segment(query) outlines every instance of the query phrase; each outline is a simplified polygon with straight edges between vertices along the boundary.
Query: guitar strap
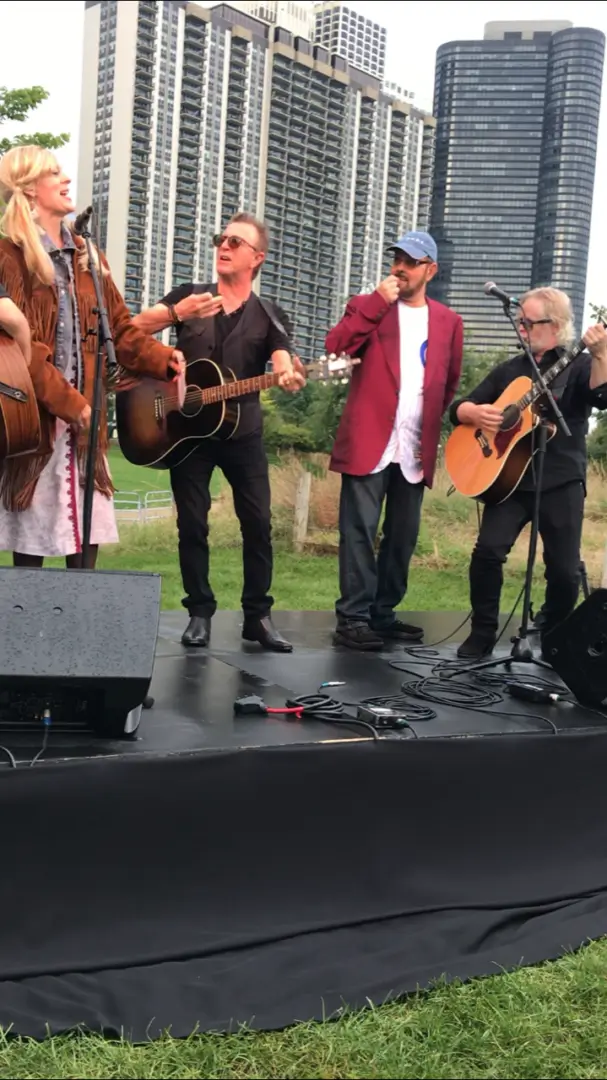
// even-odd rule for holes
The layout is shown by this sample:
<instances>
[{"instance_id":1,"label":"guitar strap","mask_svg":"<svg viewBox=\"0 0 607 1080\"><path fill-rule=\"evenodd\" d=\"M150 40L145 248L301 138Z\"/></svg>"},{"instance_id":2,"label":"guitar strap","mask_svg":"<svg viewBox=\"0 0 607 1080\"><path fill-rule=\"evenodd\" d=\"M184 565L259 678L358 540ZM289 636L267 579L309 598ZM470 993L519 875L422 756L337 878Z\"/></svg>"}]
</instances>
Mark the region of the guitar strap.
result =
<instances>
[{"instance_id":1,"label":"guitar strap","mask_svg":"<svg viewBox=\"0 0 607 1080\"><path fill-rule=\"evenodd\" d=\"M284 335L289 343L289 350L292 357L296 354L292 344L290 334L279 318L274 304L258 296L257 298L262 308L276 329L283 335Z\"/></svg>"}]
</instances>

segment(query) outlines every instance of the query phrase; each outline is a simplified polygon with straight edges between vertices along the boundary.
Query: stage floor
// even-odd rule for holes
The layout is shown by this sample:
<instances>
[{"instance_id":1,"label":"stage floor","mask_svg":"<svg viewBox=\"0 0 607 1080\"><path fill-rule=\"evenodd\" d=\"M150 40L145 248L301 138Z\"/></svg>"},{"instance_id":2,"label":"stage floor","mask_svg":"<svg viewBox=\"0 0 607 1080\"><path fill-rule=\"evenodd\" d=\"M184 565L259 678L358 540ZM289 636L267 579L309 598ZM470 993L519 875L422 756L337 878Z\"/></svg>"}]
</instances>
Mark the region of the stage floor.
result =
<instances>
[{"instance_id":1,"label":"stage floor","mask_svg":"<svg viewBox=\"0 0 607 1080\"><path fill-rule=\"evenodd\" d=\"M186 650L179 641L187 620L184 612L162 613L150 694L154 699L153 709L143 711L137 736L131 740L102 740L82 730L52 730L47 751L39 764L55 760L154 755L354 741L372 738L365 728L274 716L235 716L234 701L241 696L258 694L269 708L282 708L289 697L322 693L353 707L347 711L354 716L356 704L366 699L399 694L403 680L428 677L439 662L455 661L457 644L467 633L463 613L410 613L408 619L424 627L427 653L407 652L401 644L392 644L379 654L356 653L333 645L334 615L329 612L277 612L274 622L295 646L292 654L274 654L241 640L241 613L220 611L213 620L211 648ZM475 710L442 703L429 703L435 718L410 722L406 730L381 733L383 739L433 738L580 732L607 733L606 717L569 703L531 705L502 693L502 699L491 707ZM40 734L1 730L0 739L21 764L30 760L40 745ZM564 688L557 675L537 665L512 665L512 677L533 682L548 679L557 691ZM510 649L508 632L495 656L507 656ZM339 682L344 684L319 690L325 682ZM394 661L407 669L406 673L391 666ZM447 638L446 644L432 647Z\"/></svg>"},{"instance_id":2,"label":"stage floor","mask_svg":"<svg viewBox=\"0 0 607 1080\"><path fill-rule=\"evenodd\" d=\"M276 625L293 641L295 652L283 657L240 642L240 614L223 612L214 618L212 649L186 651L179 642L186 618L182 612L163 614L151 691L156 704L143 714L137 740L110 742L52 729L47 754L35 768L2 769L0 792L5 872L0 888L0 1028L36 1039L82 1027L143 1042L168 1030L177 1038L203 1031L280 1027L398 998L444 979L467 979L555 958L607 933L607 762L606 717L567 702L533 706L509 697L504 683L457 680L457 687L431 673L438 663L454 659L458 634L432 652L431 647L458 629L463 615L409 614L425 628L428 652L414 655L397 645L378 655L357 654L332 646L332 614L276 612ZM341 682L325 692L345 704L399 694L404 680L431 678L425 700L406 695L405 708L431 711L432 719L411 719L406 729L375 737L365 729L277 717L234 717L234 699L252 692L277 709L293 696L316 694L323 682ZM3 730L0 739L24 763L39 749L39 739ZM538 683L551 672L526 664L512 674ZM495 699L489 709L478 705L480 693ZM443 702L444 693L459 696L460 706Z\"/></svg>"}]
</instances>

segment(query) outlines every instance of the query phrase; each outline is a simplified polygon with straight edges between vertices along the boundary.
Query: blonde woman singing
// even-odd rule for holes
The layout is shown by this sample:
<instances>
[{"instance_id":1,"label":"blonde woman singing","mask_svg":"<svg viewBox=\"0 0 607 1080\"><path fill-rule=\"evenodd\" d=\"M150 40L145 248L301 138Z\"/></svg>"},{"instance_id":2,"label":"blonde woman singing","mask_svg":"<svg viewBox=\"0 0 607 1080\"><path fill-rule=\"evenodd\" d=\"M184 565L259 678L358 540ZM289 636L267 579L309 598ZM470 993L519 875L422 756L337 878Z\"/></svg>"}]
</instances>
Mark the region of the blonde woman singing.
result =
<instances>
[{"instance_id":1,"label":"blonde woman singing","mask_svg":"<svg viewBox=\"0 0 607 1080\"><path fill-rule=\"evenodd\" d=\"M84 242L72 233L65 219L74 210L69 181L50 152L32 145L13 148L0 159L0 197L5 207L0 229L0 283L28 321L32 338L30 372L40 409L42 438L36 454L7 460L2 464L0 480L0 549L12 551L15 566L42 566L44 556L65 556L68 568L82 567L82 530L83 490L96 354L96 299ZM126 369L166 380L173 378L185 368L182 356L136 328L102 257L100 266L104 298L119 364ZM107 420L104 403L97 453L89 567L94 568L99 544L115 542L118 538L112 496L114 490L107 462Z\"/></svg>"}]
</instances>

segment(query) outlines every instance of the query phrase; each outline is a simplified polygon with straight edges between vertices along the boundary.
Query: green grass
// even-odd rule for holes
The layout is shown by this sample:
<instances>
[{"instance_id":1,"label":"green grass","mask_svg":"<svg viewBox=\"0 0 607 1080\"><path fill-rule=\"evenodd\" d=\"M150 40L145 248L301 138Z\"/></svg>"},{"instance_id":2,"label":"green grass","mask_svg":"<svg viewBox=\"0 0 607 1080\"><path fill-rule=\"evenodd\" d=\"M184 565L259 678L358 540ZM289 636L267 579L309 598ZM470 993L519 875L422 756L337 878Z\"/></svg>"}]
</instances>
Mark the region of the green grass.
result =
<instances>
[{"instance_id":1,"label":"green grass","mask_svg":"<svg viewBox=\"0 0 607 1080\"><path fill-rule=\"evenodd\" d=\"M168 469L157 469L141 467L133 465L124 458L118 446L114 443L110 448L108 456L114 485L119 493L144 493L150 491L166 491L170 489L169 473ZM221 475L217 472L213 475L211 487L212 494L217 494L221 487L222 481Z\"/></svg>"},{"instance_id":2,"label":"green grass","mask_svg":"<svg viewBox=\"0 0 607 1080\"><path fill-rule=\"evenodd\" d=\"M20 1078L172 1077L273 1078L480 1078L595 1078L607 1076L607 942L597 942L579 953L556 962L462 985L442 986L404 1002L376 1008L323 1025L302 1024L282 1033L192 1037L179 1043L169 1038L141 1047L84 1036L54 1039L40 1045L26 1040L0 1042L0 1080L13 1076ZM437 494L427 504L406 606L412 610L467 610L467 570L472 536L469 504ZM279 506L275 515L276 556L273 586L277 609L333 610L337 589L337 556L296 555L288 550L288 517ZM99 566L110 569L134 569L161 572L163 579L163 608L178 609L182 594L173 521L145 527L121 527L121 544L101 550ZM231 513L218 506L212 515L211 575L220 608L239 609L242 578L240 543ZM113 449L112 468L116 484L124 491L162 490L168 483L167 472L132 468ZM523 584L521 559L510 566L502 606L509 611ZM536 570L536 600L542 599L542 564Z\"/></svg>"},{"instance_id":3,"label":"green grass","mask_svg":"<svg viewBox=\"0 0 607 1080\"><path fill-rule=\"evenodd\" d=\"M442 986L404 1002L349 1015L326 1025L299 1025L283 1033L192 1037L179 1043L168 1038L141 1047L82 1036L51 1040L41 1045L28 1041L0 1043L0 1078L41 1078L199 1078L327 1078L501 1078L551 1080L555 1078L598 1078L607 1076L607 945L597 942L576 956L568 956L556 963L461 985Z\"/></svg>"},{"instance_id":4,"label":"green grass","mask_svg":"<svg viewBox=\"0 0 607 1080\"><path fill-rule=\"evenodd\" d=\"M278 549L275 553L273 592L276 610L333 610L337 594L337 561L331 556L295 555ZM410 589L403 610L467 611L466 565L445 569L433 569L419 565L413 569ZM239 610L242 584L241 551L236 548L215 549L211 555L211 579L220 609ZM176 556L176 548L159 547L154 551L138 551L136 562L129 560L129 568L144 571L160 572L162 576L162 605L165 610L174 610L179 607L183 593ZM102 569L123 569L127 564L124 545L102 551L99 564ZM523 575L519 573L510 577L504 589L503 609L509 612L523 585ZM538 582L537 599L542 597Z\"/></svg>"},{"instance_id":5,"label":"green grass","mask_svg":"<svg viewBox=\"0 0 607 1080\"><path fill-rule=\"evenodd\" d=\"M177 557L177 540L172 522L144 527L124 525L121 529L121 543L100 549L99 569L153 572L162 574L162 606L164 610L175 610L180 607L183 593ZM276 610L333 610L338 590L337 560L335 556L296 555L281 548L280 543L275 551L273 590ZM422 558L415 561L411 573L410 589L401 610L467 611L467 560L455 557L449 568L436 568L425 565ZM217 525L211 528L211 579L219 607L225 610L239 610L242 585L242 566L241 551L230 534L228 547L222 540L223 528ZM518 570L509 575L503 594L503 611L510 611L523 585L523 573ZM65 565L63 559L47 559L45 565L61 568ZM0 553L0 565L9 565L11 556L7 553ZM538 572L536 599L541 602L541 583Z\"/></svg>"}]
</instances>

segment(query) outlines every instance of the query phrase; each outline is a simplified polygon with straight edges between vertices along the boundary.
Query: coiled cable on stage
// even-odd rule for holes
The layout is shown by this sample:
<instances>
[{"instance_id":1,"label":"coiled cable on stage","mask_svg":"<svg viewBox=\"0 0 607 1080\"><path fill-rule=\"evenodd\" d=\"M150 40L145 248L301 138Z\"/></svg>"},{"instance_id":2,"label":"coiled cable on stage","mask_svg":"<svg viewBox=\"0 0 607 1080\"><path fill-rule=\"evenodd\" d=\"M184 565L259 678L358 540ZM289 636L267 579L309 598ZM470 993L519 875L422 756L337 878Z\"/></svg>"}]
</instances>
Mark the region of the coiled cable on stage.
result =
<instances>
[{"instance_id":1,"label":"coiled cable on stage","mask_svg":"<svg viewBox=\"0 0 607 1080\"><path fill-rule=\"evenodd\" d=\"M415 678L402 684L401 689L402 693L426 701L439 705L448 705L460 708L479 709L485 709L500 703L503 699L502 695L496 692L453 679L446 681L440 678L430 676L425 678ZM394 661L391 666L398 667Z\"/></svg>"},{"instance_id":2,"label":"coiled cable on stage","mask_svg":"<svg viewBox=\"0 0 607 1080\"><path fill-rule=\"evenodd\" d=\"M375 741L379 739L378 733L372 725L356 717L352 717L347 714L343 703L331 698L327 695L321 694L311 694L288 699L285 705L290 709L299 711L301 718L310 719L322 722L350 726L358 726L367 730Z\"/></svg>"},{"instance_id":3,"label":"coiled cable on stage","mask_svg":"<svg viewBox=\"0 0 607 1080\"><path fill-rule=\"evenodd\" d=\"M437 715L435 711L425 706L417 705L406 698L403 693L399 695L383 696L365 699L360 702L361 706L390 709L402 719L407 722L423 722L435 719Z\"/></svg>"},{"instance_id":4,"label":"coiled cable on stage","mask_svg":"<svg viewBox=\"0 0 607 1080\"><path fill-rule=\"evenodd\" d=\"M491 707L492 715L513 716L512 710L499 710L494 707L504 703L504 694L479 685L481 678L475 677L476 685L451 677L447 679L440 677L441 665L436 665L431 676L419 678L416 674L396 660L389 663L394 669L413 676L409 681L403 682L400 689L403 694L443 706L448 706L482 713ZM551 729L553 734L558 734L556 726L550 718L536 713L526 713L526 718L539 720ZM508 682L515 681L503 675L503 689L508 690ZM483 682L488 683L487 675L483 672ZM497 679L492 684L498 686Z\"/></svg>"}]
</instances>

